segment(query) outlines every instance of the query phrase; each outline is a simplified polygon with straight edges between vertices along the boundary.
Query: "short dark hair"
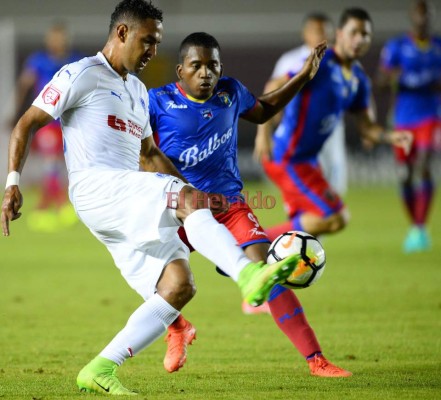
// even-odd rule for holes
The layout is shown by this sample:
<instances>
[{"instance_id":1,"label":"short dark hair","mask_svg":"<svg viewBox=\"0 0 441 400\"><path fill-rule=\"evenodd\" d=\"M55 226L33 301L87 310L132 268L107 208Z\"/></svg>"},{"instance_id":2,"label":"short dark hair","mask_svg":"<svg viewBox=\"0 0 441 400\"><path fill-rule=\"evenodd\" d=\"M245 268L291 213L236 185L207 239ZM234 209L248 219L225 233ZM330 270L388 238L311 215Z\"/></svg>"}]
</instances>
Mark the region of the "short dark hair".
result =
<instances>
[{"instance_id":1,"label":"short dark hair","mask_svg":"<svg viewBox=\"0 0 441 400\"><path fill-rule=\"evenodd\" d=\"M163 21L162 10L159 9L152 4L151 1L141 0L122 0L115 8L115 9L111 15L111 18L109 28L109 33L111 33L114 28L119 22L126 21L140 21L144 20L148 18L160 21L161 22Z\"/></svg>"},{"instance_id":2,"label":"short dark hair","mask_svg":"<svg viewBox=\"0 0 441 400\"><path fill-rule=\"evenodd\" d=\"M365 10L361 8L348 8L343 11L340 18L338 27L341 29L345 26L349 19L357 19L363 21L367 21L373 24L372 20L368 12Z\"/></svg>"},{"instance_id":3,"label":"short dark hair","mask_svg":"<svg viewBox=\"0 0 441 400\"><path fill-rule=\"evenodd\" d=\"M189 35L182 41L179 49L179 53L178 57L180 63L182 63L188 51L188 48L193 46L206 48L209 49L217 49L220 53L220 46L217 40L211 35L207 33L203 32L196 32Z\"/></svg>"},{"instance_id":4,"label":"short dark hair","mask_svg":"<svg viewBox=\"0 0 441 400\"><path fill-rule=\"evenodd\" d=\"M326 14L322 12L312 12L307 14L306 15L302 21L302 26L304 26L307 22L312 21L322 22L325 23L329 22L330 23L332 22L329 16Z\"/></svg>"}]
</instances>

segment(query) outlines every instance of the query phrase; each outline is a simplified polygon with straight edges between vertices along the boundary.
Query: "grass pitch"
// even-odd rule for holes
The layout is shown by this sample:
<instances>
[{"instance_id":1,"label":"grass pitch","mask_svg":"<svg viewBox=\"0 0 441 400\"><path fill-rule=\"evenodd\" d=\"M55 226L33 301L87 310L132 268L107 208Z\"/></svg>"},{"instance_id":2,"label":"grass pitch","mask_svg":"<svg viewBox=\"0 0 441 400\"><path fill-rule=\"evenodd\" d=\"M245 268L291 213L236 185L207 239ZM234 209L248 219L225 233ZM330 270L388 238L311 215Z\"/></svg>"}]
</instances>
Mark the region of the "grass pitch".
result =
<instances>
[{"instance_id":1,"label":"grass pitch","mask_svg":"<svg viewBox=\"0 0 441 400\"><path fill-rule=\"evenodd\" d=\"M325 379L308 376L307 364L267 315L247 316L241 314L239 291L233 282L216 274L212 264L198 255L192 255L192 266L198 288L197 296L183 311L198 329L198 338L190 348L187 365L177 373L169 374L161 367L166 345L160 340L120 368L120 377L124 384L141 392L140 399L158 400L181 399L191 400L226 399L230 400L289 399L441 399L441 199L436 197L429 228L433 239L433 250L427 253L404 255L400 247L408 226L394 189L352 189L346 198L353 218L346 231L323 239L328 261L324 275L315 286L297 292L326 356L335 363L353 372L354 377L343 379ZM98 397L79 393L74 382L80 368L102 349L122 326L141 300L124 282L106 250L81 224L55 234L33 233L26 228L26 212L32 207L32 196L27 195L22 219L11 223L12 237L0 239L0 399L94 399ZM263 226L284 220L280 201L274 210L256 210ZM273 195L277 192L270 186L249 185L250 195L258 189Z\"/></svg>"}]
</instances>

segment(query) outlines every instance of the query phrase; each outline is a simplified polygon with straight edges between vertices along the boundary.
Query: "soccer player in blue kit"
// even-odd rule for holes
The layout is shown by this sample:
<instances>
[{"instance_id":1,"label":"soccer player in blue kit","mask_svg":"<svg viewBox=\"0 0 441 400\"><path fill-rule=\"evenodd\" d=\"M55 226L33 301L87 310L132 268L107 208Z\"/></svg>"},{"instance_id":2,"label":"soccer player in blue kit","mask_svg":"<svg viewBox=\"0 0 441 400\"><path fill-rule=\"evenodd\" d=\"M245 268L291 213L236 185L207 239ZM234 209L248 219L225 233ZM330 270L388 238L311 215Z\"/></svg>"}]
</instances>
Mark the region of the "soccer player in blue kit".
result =
<instances>
[{"instance_id":1,"label":"soccer player in blue kit","mask_svg":"<svg viewBox=\"0 0 441 400\"><path fill-rule=\"evenodd\" d=\"M396 159L400 168L401 199L409 215L412 225L403 244L403 250L408 253L428 250L430 246L430 239L425 227L435 190L435 184L430 168L430 162L433 151L435 130L440 127L441 109L441 37L430 34L430 21L433 11L430 3L424 0L413 1L410 13L412 31L388 41L383 49L381 58L379 83L383 86L391 86L395 92L393 121L396 129L406 129L412 132L414 139L411 152L407 155L400 150L396 151Z\"/></svg>"},{"instance_id":2,"label":"soccer player in blue kit","mask_svg":"<svg viewBox=\"0 0 441 400\"><path fill-rule=\"evenodd\" d=\"M177 70L178 81L156 89L149 90L150 120L156 143L189 182L199 189L209 193L220 193L231 201L229 212L216 214L216 219L228 228L250 259L257 261L265 260L270 242L254 214L241 195L243 185L237 165L237 138L239 117L254 123L265 122L279 111L314 75L325 48L324 44L318 45L307 60L301 71L280 89L256 98L241 82L229 77L222 77L222 65L220 57L220 46L214 37L206 33L199 32L190 35L181 42ZM301 305L294 292L278 285L272 290L268 303L274 320L308 362L311 374L324 377L346 377L352 374L332 364L322 355L320 346L312 329L306 319ZM181 315L169 328L167 353L163 363L168 372L176 371L185 363L187 346L195 338L195 328ZM184 232L181 228L180 237L191 248Z\"/></svg>"},{"instance_id":3,"label":"soccer player in blue kit","mask_svg":"<svg viewBox=\"0 0 441 400\"><path fill-rule=\"evenodd\" d=\"M59 120L55 120L36 132L31 148L42 157L44 163L43 170L44 175L42 188L39 201L36 210L30 213L28 221L29 227L34 230L53 231L59 228L65 223L71 223L76 221L73 211L67 198L67 184L63 181L64 159L61 127ZM45 49L34 52L26 59L23 69L18 79L15 94L15 114L21 112L29 94L36 97L59 69L66 64L79 60L82 56L79 52L70 49L67 29L61 22L48 27L45 38ZM19 117L14 116L13 120L14 124ZM54 205L56 214L51 209Z\"/></svg>"},{"instance_id":4,"label":"soccer player in blue kit","mask_svg":"<svg viewBox=\"0 0 441 400\"><path fill-rule=\"evenodd\" d=\"M275 239L279 234L291 230L302 230L314 235L336 232L344 228L348 221L348 214L341 199L326 180L318 162L318 155L324 143L330 135L345 111L350 111L356 116L360 132L367 141L374 143L388 143L408 149L411 141L410 132L388 132L374 121L370 105L371 93L370 82L358 60L369 49L372 35L372 24L370 16L364 9L352 8L344 11L341 16L336 34L335 46L327 51L317 74L286 107L280 124L272 136L272 129L265 124L259 126L256 141L256 153L260 154L265 172L269 177L281 190L289 220L266 230L270 239ZM273 90L281 85L297 72L293 71L272 84Z\"/></svg>"}]
</instances>

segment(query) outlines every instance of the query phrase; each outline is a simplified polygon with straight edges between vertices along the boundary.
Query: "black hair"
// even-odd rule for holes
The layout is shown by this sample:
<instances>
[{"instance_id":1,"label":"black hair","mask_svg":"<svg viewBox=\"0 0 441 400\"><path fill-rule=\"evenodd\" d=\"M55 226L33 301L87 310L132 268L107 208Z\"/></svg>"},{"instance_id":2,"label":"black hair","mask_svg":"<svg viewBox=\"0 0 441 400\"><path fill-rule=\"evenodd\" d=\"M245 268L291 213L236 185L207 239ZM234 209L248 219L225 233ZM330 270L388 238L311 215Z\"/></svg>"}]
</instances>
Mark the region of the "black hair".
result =
<instances>
[{"instance_id":1,"label":"black hair","mask_svg":"<svg viewBox=\"0 0 441 400\"><path fill-rule=\"evenodd\" d=\"M367 21L373 24L372 20L368 12L365 10L361 8L348 8L343 11L340 18L338 27L341 29L345 26L349 19L357 19L363 21Z\"/></svg>"},{"instance_id":2,"label":"black hair","mask_svg":"<svg viewBox=\"0 0 441 400\"><path fill-rule=\"evenodd\" d=\"M163 20L162 11L154 6L151 1L141 0L122 0L115 8L115 9L111 15L111 18L109 28L109 33L113 32L112 31L119 22L126 21L142 21L148 18L160 21L161 23Z\"/></svg>"},{"instance_id":3,"label":"black hair","mask_svg":"<svg viewBox=\"0 0 441 400\"><path fill-rule=\"evenodd\" d=\"M302 26L304 26L307 22L312 21L322 22L325 23L329 22L330 23L332 22L329 16L326 14L322 12L310 12L312 13L308 13L303 19L302 22Z\"/></svg>"},{"instance_id":4,"label":"black hair","mask_svg":"<svg viewBox=\"0 0 441 400\"><path fill-rule=\"evenodd\" d=\"M193 46L206 48L209 49L217 49L220 53L220 46L217 40L211 35L207 33L203 32L196 32L187 36L181 43L179 50L179 62L182 63L188 50L188 48Z\"/></svg>"}]
</instances>

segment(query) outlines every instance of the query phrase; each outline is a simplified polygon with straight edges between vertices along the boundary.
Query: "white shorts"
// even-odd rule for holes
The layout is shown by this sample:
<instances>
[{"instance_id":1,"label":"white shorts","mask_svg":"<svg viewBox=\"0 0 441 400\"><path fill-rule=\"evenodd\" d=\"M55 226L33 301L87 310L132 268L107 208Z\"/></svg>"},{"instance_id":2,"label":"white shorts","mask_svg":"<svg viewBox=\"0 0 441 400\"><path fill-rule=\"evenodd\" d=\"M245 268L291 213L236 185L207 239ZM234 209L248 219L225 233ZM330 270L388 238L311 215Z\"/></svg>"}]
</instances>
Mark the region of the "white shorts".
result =
<instances>
[{"instance_id":1,"label":"white shorts","mask_svg":"<svg viewBox=\"0 0 441 400\"><path fill-rule=\"evenodd\" d=\"M179 192L187 184L177 178L169 175L135 171L105 170L92 170L74 173L70 180L69 195L79 217L95 236L107 247L121 273L131 287L146 299L155 293L158 280L165 266L172 261L178 259L189 259L189 250L178 237L176 229L183 224L176 216L176 210L167 207L170 194Z\"/></svg>"}]
</instances>

